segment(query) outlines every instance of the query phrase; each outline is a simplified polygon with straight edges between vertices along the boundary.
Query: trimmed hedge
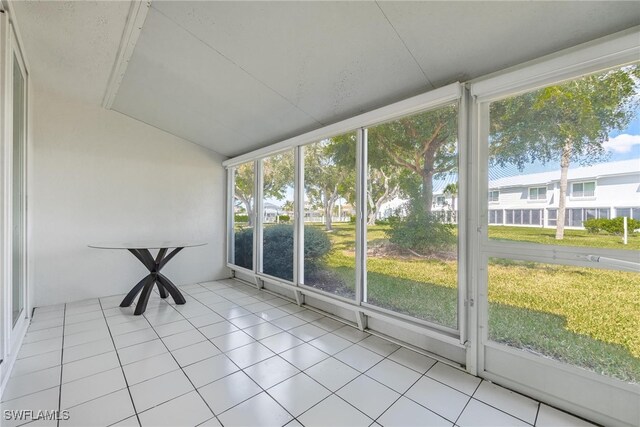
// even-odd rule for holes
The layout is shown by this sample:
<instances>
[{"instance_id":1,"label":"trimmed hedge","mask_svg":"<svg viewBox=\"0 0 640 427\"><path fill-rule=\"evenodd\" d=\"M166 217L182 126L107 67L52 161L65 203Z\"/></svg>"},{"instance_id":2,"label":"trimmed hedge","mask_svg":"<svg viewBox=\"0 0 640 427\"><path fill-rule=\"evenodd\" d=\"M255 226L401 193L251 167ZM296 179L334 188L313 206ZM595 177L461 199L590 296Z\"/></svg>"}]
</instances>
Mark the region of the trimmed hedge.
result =
<instances>
[{"instance_id":1,"label":"trimmed hedge","mask_svg":"<svg viewBox=\"0 0 640 427\"><path fill-rule=\"evenodd\" d=\"M623 216L611 219L590 219L583 222L584 228L590 233L596 234L602 232L615 235L622 235L624 232ZM640 221L628 218L627 223L628 232L631 233L640 228Z\"/></svg>"},{"instance_id":2,"label":"trimmed hedge","mask_svg":"<svg viewBox=\"0 0 640 427\"><path fill-rule=\"evenodd\" d=\"M263 273L289 281L293 281L293 255L294 247L293 243L294 227L289 224L279 224L265 227L263 234ZM304 248L305 276L315 272L323 267L327 255L331 249L331 241L325 232L317 227L307 226L304 230ZM235 233L235 265L252 269L253 243L253 228L248 228Z\"/></svg>"},{"instance_id":3,"label":"trimmed hedge","mask_svg":"<svg viewBox=\"0 0 640 427\"><path fill-rule=\"evenodd\" d=\"M234 222L237 223L248 223L249 221L248 215L235 215L234 218Z\"/></svg>"}]
</instances>

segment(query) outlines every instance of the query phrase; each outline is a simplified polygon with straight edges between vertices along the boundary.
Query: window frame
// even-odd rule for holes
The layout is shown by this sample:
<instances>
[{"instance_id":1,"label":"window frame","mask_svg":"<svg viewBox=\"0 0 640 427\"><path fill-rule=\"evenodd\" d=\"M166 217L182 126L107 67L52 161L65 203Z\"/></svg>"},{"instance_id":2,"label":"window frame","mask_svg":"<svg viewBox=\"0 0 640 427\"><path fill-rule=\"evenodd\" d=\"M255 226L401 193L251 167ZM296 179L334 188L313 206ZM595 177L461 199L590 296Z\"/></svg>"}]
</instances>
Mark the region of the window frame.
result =
<instances>
[{"instance_id":1,"label":"window frame","mask_svg":"<svg viewBox=\"0 0 640 427\"><path fill-rule=\"evenodd\" d=\"M256 170L261 164L261 159L295 147L298 152L296 159L296 184L302 183L296 191L298 219L304 216L303 195L304 163L303 152L306 145L349 132L356 131L358 139L356 168L357 172L356 205L361 207L356 210L356 248L362 248L366 239L366 166L366 136L367 128L404 117L435 109L454 103L458 104L458 159L459 165L467 164L467 153L469 149L468 110L470 99L468 89L458 82L322 128L225 161L222 165L229 170L243 163L254 161ZM459 236L458 241L459 260L458 277L457 330L399 313L368 305L363 300L364 282L366 278L366 250L356 250L356 301L351 300L304 285L297 276L292 284L260 273L258 264L261 260L259 239L263 220L262 215L257 215L254 226L254 270L250 271L227 262L227 267L240 271L254 278L259 289L267 283L293 291L296 301L301 303L306 295L355 311L358 326L366 326L365 316L399 324L409 329L453 346L461 350L465 348L467 324L466 311L468 288L466 259L467 243L462 237L467 226L465 221L468 171L463 167L459 167L458 174L460 185L457 199ZM262 173L256 172L256 182L254 186L256 211L261 208ZM296 270L301 271L303 245L296 243ZM296 242L301 242L304 234L302 219L296 228L295 236ZM233 198L233 189L230 185L227 200L228 206ZM227 248L229 248L232 235L228 237Z\"/></svg>"},{"instance_id":2,"label":"window frame","mask_svg":"<svg viewBox=\"0 0 640 427\"><path fill-rule=\"evenodd\" d=\"M471 320L470 329L472 340L478 344L471 346L467 356L467 368L486 379L510 385L514 390L533 395L542 393L563 403L563 407L585 417L595 419L604 424L612 423L618 419L615 410L605 408L593 409L582 396L573 396L569 400L565 394L549 391L548 376L557 374L553 381L562 378L588 388L589 382L595 380L606 388L607 392L630 401L635 398L635 394L623 395L628 385L615 380L585 371L579 368L513 350L487 340L488 310L488 278L487 267L489 258L511 258L529 261L581 266L610 270L612 266L604 266L585 259L590 255L607 257L636 262L633 251L598 248L553 246L548 246L546 251L540 251L541 244L491 240L488 236L488 211L491 206L480 198L474 198L471 209L477 210L479 216L470 218L470 222L479 232L469 237L479 252L473 256L472 271L478 282L470 297L478 299L478 304L470 310ZM485 194L488 189L489 129L489 104L495 101L597 72L638 62L640 51L637 28L583 46L577 47L472 83L471 92L477 101L474 113L474 159L472 167L477 186L475 190L479 194ZM549 373L542 379L532 377L528 368L536 369L544 363ZM520 360L530 360L526 369L502 368L516 361L516 353ZM493 359L488 366L486 362L489 352L494 356L501 352L503 363ZM636 419L628 415L627 420Z\"/></svg>"},{"instance_id":3,"label":"window frame","mask_svg":"<svg viewBox=\"0 0 640 427\"><path fill-rule=\"evenodd\" d=\"M495 203L495 204L499 203L500 195L500 190L489 190L488 193L488 202L491 203ZM494 197L494 192L496 195L496 197Z\"/></svg>"},{"instance_id":4,"label":"window frame","mask_svg":"<svg viewBox=\"0 0 640 427\"><path fill-rule=\"evenodd\" d=\"M581 200L596 199L596 193L597 185L596 180L586 180L584 181L577 181L571 182L571 187L570 198L572 199ZM586 184L593 184L593 195L584 195L585 189ZM580 195L575 195L574 185L582 185L583 190L579 193L583 193Z\"/></svg>"},{"instance_id":5,"label":"window frame","mask_svg":"<svg viewBox=\"0 0 640 427\"><path fill-rule=\"evenodd\" d=\"M531 202L544 202L548 200L548 198L547 194L548 190L547 186L531 186L533 187L528 187L528 200ZM532 190L536 190L536 197L534 198L531 197ZM540 198L540 190L543 189L544 191L544 198Z\"/></svg>"}]
</instances>

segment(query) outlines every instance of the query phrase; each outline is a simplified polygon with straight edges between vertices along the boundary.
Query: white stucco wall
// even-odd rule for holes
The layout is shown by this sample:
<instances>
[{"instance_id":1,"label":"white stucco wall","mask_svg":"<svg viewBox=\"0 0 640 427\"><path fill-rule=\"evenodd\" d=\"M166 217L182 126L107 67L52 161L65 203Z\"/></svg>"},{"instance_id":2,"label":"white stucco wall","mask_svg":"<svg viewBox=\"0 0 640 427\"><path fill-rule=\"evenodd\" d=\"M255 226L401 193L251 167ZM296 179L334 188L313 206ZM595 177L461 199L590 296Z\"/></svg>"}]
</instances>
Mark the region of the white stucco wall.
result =
<instances>
[{"instance_id":1,"label":"white stucco wall","mask_svg":"<svg viewBox=\"0 0 640 427\"><path fill-rule=\"evenodd\" d=\"M34 297L33 306L43 305L125 293L146 273L145 269L128 251L90 249L86 246L93 242L162 239L195 239L208 241L208 246L184 249L162 271L178 285L229 276L224 266L225 208L225 174L218 154L118 113L68 99L35 87L32 96L33 129L29 166L29 210L30 238L29 242L30 280Z\"/></svg>"}]
</instances>

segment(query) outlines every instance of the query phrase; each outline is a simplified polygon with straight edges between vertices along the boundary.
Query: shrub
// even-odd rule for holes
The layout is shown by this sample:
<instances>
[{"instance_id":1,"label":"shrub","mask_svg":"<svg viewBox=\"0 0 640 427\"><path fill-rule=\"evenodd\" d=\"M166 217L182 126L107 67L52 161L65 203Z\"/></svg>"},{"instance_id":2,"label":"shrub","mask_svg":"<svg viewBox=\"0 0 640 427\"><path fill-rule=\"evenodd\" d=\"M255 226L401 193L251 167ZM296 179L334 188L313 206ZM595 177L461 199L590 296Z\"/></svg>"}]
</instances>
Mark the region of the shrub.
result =
<instances>
[{"instance_id":1,"label":"shrub","mask_svg":"<svg viewBox=\"0 0 640 427\"><path fill-rule=\"evenodd\" d=\"M590 219L583 222L584 228L590 233L594 233L594 234L602 232L615 235L622 235L624 232L624 221L623 216L611 219ZM640 228L640 221L629 218L627 220L628 233L631 233Z\"/></svg>"},{"instance_id":2,"label":"shrub","mask_svg":"<svg viewBox=\"0 0 640 427\"><path fill-rule=\"evenodd\" d=\"M253 228L247 228L235 232L234 238L234 263L235 265L249 269L253 269Z\"/></svg>"},{"instance_id":3,"label":"shrub","mask_svg":"<svg viewBox=\"0 0 640 427\"><path fill-rule=\"evenodd\" d=\"M293 244L294 226L287 224L279 224L266 227L263 232L263 273L287 280L293 280L293 254L294 248ZM331 248L331 242L325 232L315 226L306 226L304 230L304 252L305 272L306 276L322 268L326 257ZM235 233L235 265L251 269L253 249L252 241L253 237L253 229L249 228Z\"/></svg>"},{"instance_id":4,"label":"shrub","mask_svg":"<svg viewBox=\"0 0 640 427\"><path fill-rule=\"evenodd\" d=\"M279 221L283 223L285 223L289 222L291 218L290 217L289 215L280 215L279 217Z\"/></svg>"},{"instance_id":5,"label":"shrub","mask_svg":"<svg viewBox=\"0 0 640 427\"><path fill-rule=\"evenodd\" d=\"M331 249L331 242L325 231L317 227L311 226L304 226L304 249L305 271L305 276L319 270L323 267L327 255Z\"/></svg>"},{"instance_id":6,"label":"shrub","mask_svg":"<svg viewBox=\"0 0 640 427\"><path fill-rule=\"evenodd\" d=\"M431 212L426 211L419 201L415 201L409 207L408 214L405 218L390 217L389 222L390 228L386 232L390 242L396 244L401 247L422 254L428 254L449 249L455 244L456 240L454 232L454 225L443 223Z\"/></svg>"},{"instance_id":7,"label":"shrub","mask_svg":"<svg viewBox=\"0 0 640 427\"><path fill-rule=\"evenodd\" d=\"M234 218L234 222L237 223L248 223L249 221L248 215L235 215Z\"/></svg>"}]
</instances>

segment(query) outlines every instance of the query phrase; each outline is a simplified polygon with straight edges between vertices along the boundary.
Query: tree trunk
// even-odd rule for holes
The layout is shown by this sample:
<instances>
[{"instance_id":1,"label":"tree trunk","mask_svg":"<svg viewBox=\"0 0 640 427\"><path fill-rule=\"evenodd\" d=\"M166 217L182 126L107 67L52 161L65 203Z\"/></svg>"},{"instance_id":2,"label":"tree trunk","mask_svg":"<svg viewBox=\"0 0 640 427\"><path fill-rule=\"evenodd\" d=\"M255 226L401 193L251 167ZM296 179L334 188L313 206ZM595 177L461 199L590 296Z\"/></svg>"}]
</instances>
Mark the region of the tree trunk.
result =
<instances>
[{"instance_id":1,"label":"tree trunk","mask_svg":"<svg viewBox=\"0 0 640 427\"><path fill-rule=\"evenodd\" d=\"M252 206L250 201L244 198L239 198L245 207L246 213L247 211L248 221L248 227L252 227L254 223L253 212Z\"/></svg>"},{"instance_id":2,"label":"tree trunk","mask_svg":"<svg viewBox=\"0 0 640 427\"><path fill-rule=\"evenodd\" d=\"M560 187L558 208L557 217L556 240L562 240L564 236L565 219L568 172L573 144L571 140L567 139L563 148L560 165L561 165Z\"/></svg>"},{"instance_id":3,"label":"tree trunk","mask_svg":"<svg viewBox=\"0 0 640 427\"><path fill-rule=\"evenodd\" d=\"M331 203L328 199L324 207L325 223L325 227L326 231L332 231L332 213L333 203Z\"/></svg>"},{"instance_id":4,"label":"tree trunk","mask_svg":"<svg viewBox=\"0 0 640 427\"><path fill-rule=\"evenodd\" d=\"M432 165L430 166L425 165L422 176L422 188L421 193L424 208L426 213L430 213L432 209L433 195L433 170Z\"/></svg>"}]
</instances>

